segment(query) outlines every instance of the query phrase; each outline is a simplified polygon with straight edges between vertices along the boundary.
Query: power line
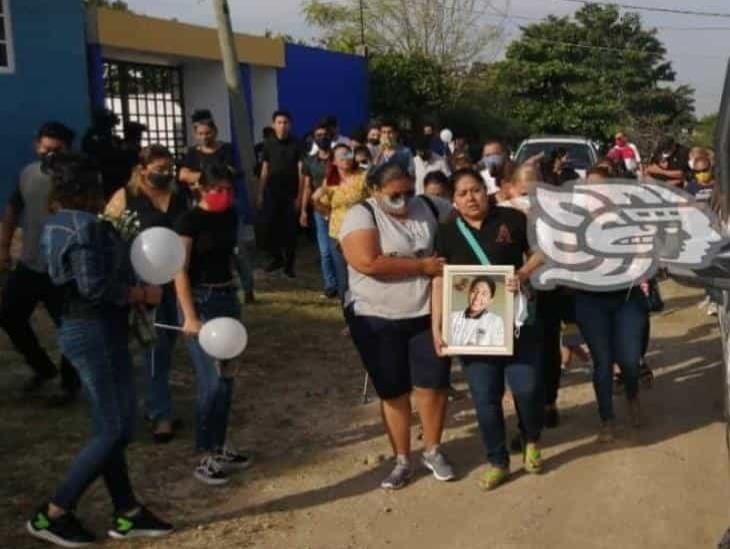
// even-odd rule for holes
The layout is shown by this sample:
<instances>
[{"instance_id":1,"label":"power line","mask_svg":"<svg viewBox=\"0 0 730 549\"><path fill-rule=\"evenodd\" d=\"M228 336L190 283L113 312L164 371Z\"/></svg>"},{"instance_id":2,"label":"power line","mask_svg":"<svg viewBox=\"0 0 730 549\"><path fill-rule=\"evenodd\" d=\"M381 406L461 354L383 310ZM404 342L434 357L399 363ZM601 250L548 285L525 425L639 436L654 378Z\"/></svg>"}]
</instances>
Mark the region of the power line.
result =
<instances>
[{"instance_id":1,"label":"power line","mask_svg":"<svg viewBox=\"0 0 730 549\"><path fill-rule=\"evenodd\" d=\"M601 2L590 0L562 0L563 2L576 3L585 5L590 4L595 4L605 6L613 6L625 9L638 10L644 11L698 16L711 17L730 18L730 13L724 12L711 12L692 10L679 9L660 7L651 7L618 3L610 2Z\"/></svg>"}]
</instances>

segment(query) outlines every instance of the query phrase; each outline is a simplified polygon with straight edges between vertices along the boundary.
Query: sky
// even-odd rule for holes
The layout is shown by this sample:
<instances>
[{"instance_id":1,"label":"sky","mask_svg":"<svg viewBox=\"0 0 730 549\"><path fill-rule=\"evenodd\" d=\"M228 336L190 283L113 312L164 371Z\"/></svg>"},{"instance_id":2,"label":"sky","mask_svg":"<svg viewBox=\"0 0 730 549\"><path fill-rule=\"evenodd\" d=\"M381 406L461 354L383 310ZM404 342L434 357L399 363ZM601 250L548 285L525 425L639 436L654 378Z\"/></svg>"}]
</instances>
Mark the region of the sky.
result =
<instances>
[{"instance_id":1,"label":"sky","mask_svg":"<svg viewBox=\"0 0 730 549\"><path fill-rule=\"evenodd\" d=\"M730 1L722 0L620 0L625 4L647 7L726 13L728 17L709 17L640 11L645 27L655 27L659 29L658 35L667 48L669 57L677 74L677 83L690 85L695 88L696 111L699 116L716 112L719 108L727 61L730 54ZM301 12L301 0L229 0L234 29L238 32L261 35L268 29L277 33L286 33L298 38L311 40L317 36L316 29L308 27ZM519 26L531 23L526 18L541 18L551 14L560 16L572 14L581 5L565 0L493 0L493 5L508 13L509 18L485 15L483 19L485 24L506 24L505 39L500 51L513 39L519 37ZM215 25L211 0L126 0L131 9L138 13L163 18L175 18L181 21L210 26Z\"/></svg>"}]
</instances>

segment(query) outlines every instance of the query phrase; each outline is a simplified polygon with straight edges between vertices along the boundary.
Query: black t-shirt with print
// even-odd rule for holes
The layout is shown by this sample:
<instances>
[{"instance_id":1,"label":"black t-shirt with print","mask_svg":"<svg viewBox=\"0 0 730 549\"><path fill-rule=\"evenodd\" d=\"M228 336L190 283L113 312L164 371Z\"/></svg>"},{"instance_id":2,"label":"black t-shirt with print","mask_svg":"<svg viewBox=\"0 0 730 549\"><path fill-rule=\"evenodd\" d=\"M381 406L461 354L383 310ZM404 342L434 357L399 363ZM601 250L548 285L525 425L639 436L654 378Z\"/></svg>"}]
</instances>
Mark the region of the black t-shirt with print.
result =
<instances>
[{"instance_id":1,"label":"black t-shirt with print","mask_svg":"<svg viewBox=\"0 0 730 549\"><path fill-rule=\"evenodd\" d=\"M192 245L188 273L192 287L202 284L221 284L229 282L233 279L232 270L232 262L237 238L238 218L233 208L220 213L210 212L197 207L180 216L176 224L176 230L182 236L192 238Z\"/></svg>"},{"instance_id":2,"label":"black t-shirt with print","mask_svg":"<svg viewBox=\"0 0 730 549\"><path fill-rule=\"evenodd\" d=\"M204 153L195 146L189 147L183 159L181 166L196 172L201 172L204 164L209 163L228 166L235 171L234 152L231 144L227 143L223 143L212 153Z\"/></svg>"},{"instance_id":3,"label":"black t-shirt with print","mask_svg":"<svg viewBox=\"0 0 730 549\"><path fill-rule=\"evenodd\" d=\"M473 234L485 253L491 265L513 265L516 270L522 267L525 254L530 250L527 235L527 220L525 215L521 212L512 208L496 207L490 207L489 211L479 230L473 228L464 222L467 229ZM437 256L445 258L446 262L453 265L479 265L480 261L459 229L456 219L440 226L436 237L435 248Z\"/></svg>"}]
</instances>

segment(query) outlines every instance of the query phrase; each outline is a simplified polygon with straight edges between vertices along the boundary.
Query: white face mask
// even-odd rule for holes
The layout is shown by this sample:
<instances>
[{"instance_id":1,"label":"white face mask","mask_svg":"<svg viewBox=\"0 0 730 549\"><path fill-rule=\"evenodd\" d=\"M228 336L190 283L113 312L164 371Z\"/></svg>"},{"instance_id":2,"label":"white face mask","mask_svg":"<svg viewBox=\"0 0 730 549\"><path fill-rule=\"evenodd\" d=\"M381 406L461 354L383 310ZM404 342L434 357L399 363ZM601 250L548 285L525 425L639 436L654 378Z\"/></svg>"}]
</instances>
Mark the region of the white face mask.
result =
<instances>
[{"instance_id":1,"label":"white face mask","mask_svg":"<svg viewBox=\"0 0 730 549\"><path fill-rule=\"evenodd\" d=\"M523 211L527 211L530 206L530 199L528 195L519 196L514 198L510 201L514 207Z\"/></svg>"},{"instance_id":2,"label":"white face mask","mask_svg":"<svg viewBox=\"0 0 730 549\"><path fill-rule=\"evenodd\" d=\"M379 200L382 208L384 210L387 212L396 213L400 213L406 209L411 197L407 197L402 195L395 199L392 198L386 195L382 195Z\"/></svg>"}]
</instances>

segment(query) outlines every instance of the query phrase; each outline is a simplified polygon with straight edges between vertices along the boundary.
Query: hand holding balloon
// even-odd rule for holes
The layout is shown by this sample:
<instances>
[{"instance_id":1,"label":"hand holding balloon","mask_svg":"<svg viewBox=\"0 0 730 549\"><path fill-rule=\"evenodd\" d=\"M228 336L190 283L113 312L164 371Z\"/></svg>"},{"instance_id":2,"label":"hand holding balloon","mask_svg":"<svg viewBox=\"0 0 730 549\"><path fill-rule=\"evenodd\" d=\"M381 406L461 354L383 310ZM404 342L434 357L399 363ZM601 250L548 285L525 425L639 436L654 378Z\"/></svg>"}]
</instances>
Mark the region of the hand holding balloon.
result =
<instances>
[{"instance_id":1,"label":"hand holding balloon","mask_svg":"<svg viewBox=\"0 0 730 549\"><path fill-rule=\"evenodd\" d=\"M220 317L211 320L205 323L200 330L199 337L199 342L204 351L211 356L219 360L229 360L237 357L244 351L247 345L248 339L247 331L240 321L234 318L226 317Z\"/></svg>"}]
</instances>

